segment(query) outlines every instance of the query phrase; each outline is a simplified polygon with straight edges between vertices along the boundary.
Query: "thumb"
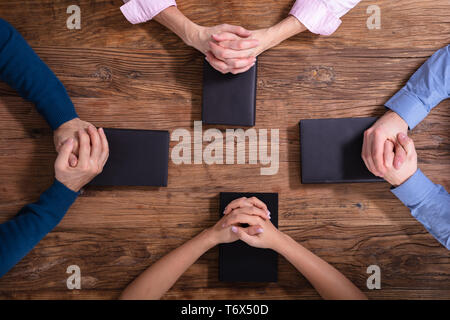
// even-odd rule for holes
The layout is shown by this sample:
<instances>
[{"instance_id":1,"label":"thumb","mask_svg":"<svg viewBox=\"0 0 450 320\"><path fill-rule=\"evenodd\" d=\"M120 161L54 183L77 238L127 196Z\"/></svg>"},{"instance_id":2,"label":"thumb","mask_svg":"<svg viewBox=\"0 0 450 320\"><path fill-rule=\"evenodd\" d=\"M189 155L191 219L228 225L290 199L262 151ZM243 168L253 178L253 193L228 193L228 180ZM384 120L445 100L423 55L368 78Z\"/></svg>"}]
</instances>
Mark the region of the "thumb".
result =
<instances>
[{"instance_id":1,"label":"thumb","mask_svg":"<svg viewBox=\"0 0 450 320\"><path fill-rule=\"evenodd\" d=\"M76 167L78 163L78 159L76 155L75 154L71 152L69 156L69 163L71 167Z\"/></svg>"},{"instance_id":2,"label":"thumb","mask_svg":"<svg viewBox=\"0 0 450 320\"><path fill-rule=\"evenodd\" d=\"M254 236L264 232L263 228L262 227L258 225L253 225L255 226L251 226L247 228L246 229L246 233L251 236Z\"/></svg>"},{"instance_id":3,"label":"thumb","mask_svg":"<svg viewBox=\"0 0 450 320\"><path fill-rule=\"evenodd\" d=\"M255 244L255 240L258 239L254 236L249 235L244 228L235 226L232 226L231 231L235 233L236 233L240 240L244 241L246 243L251 246L254 246Z\"/></svg>"},{"instance_id":4,"label":"thumb","mask_svg":"<svg viewBox=\"0 0 450 320\"><path fill-rule=\"evenodd\" d=\"M56 163L67 165L69 161L69 158L73 149L74 145L74 143L73 138L68 138L70 139L66 140L60 148L60 150L56 160Z\"/></svg>"},{"instance_id":5,"label":"thumb","mask_svg":"<svg viewBox=\"0 0 450 320\"><path fill-rule=\"evenodd\" d=\"M395 149L394 168L397 170L399 170L406 159L406 156L407 154L405 150L399 142L398 142L396 143L395 144Z\"/></svg>"},{"instance_id":6,"label":"thumb","mask_svg":"<svg viewBox=\"0 0 450 320\"><path fill-rule=\"evenodd\" d=\"M397 136L397 138L400 144L406 152L408 154L414 153L415 152L415 148L413 140L410 138L404 133L399 133Z\"/></svg>"}]
</instances>

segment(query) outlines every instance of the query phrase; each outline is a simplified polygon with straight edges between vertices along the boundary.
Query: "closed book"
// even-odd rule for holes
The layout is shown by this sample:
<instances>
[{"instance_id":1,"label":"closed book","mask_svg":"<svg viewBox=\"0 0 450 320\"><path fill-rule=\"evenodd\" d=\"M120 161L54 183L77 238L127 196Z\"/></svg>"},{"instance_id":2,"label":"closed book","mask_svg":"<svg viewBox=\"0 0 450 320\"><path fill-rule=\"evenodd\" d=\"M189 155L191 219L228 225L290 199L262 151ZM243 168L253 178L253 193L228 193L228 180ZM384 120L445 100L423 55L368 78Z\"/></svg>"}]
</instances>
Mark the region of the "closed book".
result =
<instances>
[{"instance_id":1,"label":"closed book","mask_svg":"<svg viewBox=\"0 0 450 320\"><path fill-rule=\"evenodd\" d=\"M204 63L203 82L202 105L202 121L206 124L210 124L240 126L255 126L256 101L257 73L257 63L247 71L239 74L232 74L230 73L224 74L214 69L206 60Z\"/></svg>"},{"instance_id":2,"label":"closed book","mask_svg":"<svg viewBox=\"0 0 450 320\"><path fill-rule=\"evenodd\" d=\"M230 243L219 245L219 280L227 282L276 282L278 270L278 254L274 251L270 249L264 249L252 247L240 240ZM278 193L246 193L220 192L220 217L222 217L225 207L233 200L243 197L250 197L255 196L266 204L271 214L271 222L278 228Z\"/></svg>"},{"instance_id":3,"label":"closed book","mask_svg":"<svg viewBox=\"0 0 450 320\"><path fill-rule=\"evenodd\" d=\"M167 186L168 172L169 142L169 131L147 130L121 129L110 129L106 128L104 129L109 145L109 157L102 172L91 181L90 185L101 186Z\"/></svg>"},{"instance_id":4,"label":"closed book","mask_svg":"<svg viewBox=\"0 0 450 320\"><path fill-rule=\"evenodd\" d=\"M301 180L303 184L312 183L334 183L357 182L375 182L384 180L372 174L367 168L361 156L362 150L364 131L369 128L376 122L377 118L373 117L368 117L364 118L317 119L301 120L299 124L300 130L301 166Z\"/></svg>"}]
</instances>

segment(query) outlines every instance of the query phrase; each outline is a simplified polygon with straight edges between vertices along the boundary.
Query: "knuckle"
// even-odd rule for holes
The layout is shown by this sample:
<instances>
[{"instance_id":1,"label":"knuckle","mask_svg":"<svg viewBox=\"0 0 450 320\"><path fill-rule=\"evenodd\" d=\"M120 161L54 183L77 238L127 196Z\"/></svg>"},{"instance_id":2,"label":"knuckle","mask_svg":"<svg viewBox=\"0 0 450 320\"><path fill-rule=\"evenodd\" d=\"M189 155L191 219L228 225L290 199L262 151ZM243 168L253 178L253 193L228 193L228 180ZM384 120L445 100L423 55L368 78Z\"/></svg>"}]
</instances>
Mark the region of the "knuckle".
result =
<instances>
[{"instance_id":1,"label":"knuckle","mask_svg":"<svg viewBox=\"0 0 450 320\"><path fill-rule=\"evenodd\" d=\"M384 130L380 127L377 127L374 131L374 135L378 137L378 136L382 135L383 131Z\"/></svg>"}]
</instances>

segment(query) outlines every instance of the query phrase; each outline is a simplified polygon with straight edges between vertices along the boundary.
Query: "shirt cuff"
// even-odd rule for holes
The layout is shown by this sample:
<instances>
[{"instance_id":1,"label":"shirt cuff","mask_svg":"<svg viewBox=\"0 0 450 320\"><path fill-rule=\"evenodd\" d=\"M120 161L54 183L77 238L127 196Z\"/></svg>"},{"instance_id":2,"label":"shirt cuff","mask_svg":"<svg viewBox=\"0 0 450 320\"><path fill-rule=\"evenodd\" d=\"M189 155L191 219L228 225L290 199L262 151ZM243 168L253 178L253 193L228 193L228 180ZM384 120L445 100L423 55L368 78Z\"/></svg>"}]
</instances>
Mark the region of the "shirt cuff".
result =
<instances>
[{"instance_id":1,"label":"shirt cuff","mask_svg":"<svg viewBox=\"0 0 450 320\"><path fill-rule=\"evenodd\" d=\"M391 192L409 208L416 206L424 201L433 190L437 186L423 174L419 168L417 170L411 177L398 187L391 189Z\"/></svg>"},{"instance_id":2,"label":"shirt cuff","mask_svg":"<svg viewBox=\"0 0 450 320\"><path fill-rule=\"evenodd\" d=\"M48 202L52 204L50 205L57 210L54 211L65 214L78 197L80 193L72 190L66 187L66 186L56 179L55 179L53 183L41 196L40 200L44 203Z\"/></svg>"},{"instance_id":3,"label":"shirt cuff","mask_svg":"<svg viewBox=\"0 0 450 320\"><path fill-rule=\"evenodd\" d=\"M325 4L322 0L297 0L291 10L290 14L296 17L310 32L323 35L330 35L335 32L341 23L341 19L334 14Z\"/></svg>"},{"instance_id":4,"label":"shirt cuff","mask_svg":"<svg viewBox=\"0 0 450 320\"><path fill-rule=\"evenodd\" d=\"M120 7L120 9L125 17L130 23L135 24L142 23L151 20L155 16L165 9L171 6L176 6L175 0L131 0L126 3Z\"/></svg>"},{"instance_id":5,"label":"shirt cuff","mask_svg":"<svg viewBox=\"0 0 450 320\"><path fill-rule=\"evenodd\" d=\"M416 97L412 94L408 92L404 87L392 97L385 103L385 106L395 112L404 120L405 120L411 130L426 117L428 113L423 103Z\"/></svg>"}]
</instances>

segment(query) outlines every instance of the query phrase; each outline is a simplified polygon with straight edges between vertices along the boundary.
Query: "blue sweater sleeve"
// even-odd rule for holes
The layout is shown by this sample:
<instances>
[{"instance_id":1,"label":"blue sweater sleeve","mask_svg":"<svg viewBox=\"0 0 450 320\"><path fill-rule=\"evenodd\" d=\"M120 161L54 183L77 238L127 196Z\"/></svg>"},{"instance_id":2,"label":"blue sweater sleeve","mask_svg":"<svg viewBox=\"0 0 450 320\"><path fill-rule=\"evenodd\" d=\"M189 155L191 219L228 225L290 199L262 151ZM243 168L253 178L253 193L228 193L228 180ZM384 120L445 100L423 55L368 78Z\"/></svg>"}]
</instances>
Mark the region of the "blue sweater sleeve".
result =
<instances>
[{"instance_id":1,"label":"blue sweater sleeve","mask_svg":"<svg viewBox=\"0 0 450 320\"><path fill-rule=\"evenodd\" d=\"M443 245L450 250L450 196L442 186L435 184L431 181L418 169L415 174L401 185L391 190L411 211L411 214Z\"/></svg>"},{"instance_id":2,"label":"blue sweater sleeve","mask_svg":"<svg viewBox=\"0 0 450 320\"><path fill-rule=\"evenodd\" d=\"M47 121L53 130L57 129L60 125L74 118L78 117L73 105L64 87L60 81L41 59L36 54L19 33L9 23L4 20L0 19L0 79L5 82L18 91L22 97L34 103L38 111Z\"/></svg>"},{"instance_id":3,"label":"blue sweater sleeve","mask_svg":"<svg viewBox=\"0 0 450 320\"><path fill-rule=\"evenodd\" d=\"M0 225L0 278L7 272L38 244L38 242L56 226L76 199L79 194L69 189L57 180L55 180L52 186L43 193L37 202L24 206L14 218Z\"/></svg>"},{"instance_id":4,"label":"blue sweater sleeve","mask_svg":"<svg viewBox=\"0 0 450 320\"><path fill-rule=\"evenodd\" d=\"M413 75L404 87L400 90L390 99L386 102L385 106L395 112L406 121L411 130L426 117L431 110L443 100L450 97L450 45L445 46L432 55Z\"/></svg>"}]
</instances>

